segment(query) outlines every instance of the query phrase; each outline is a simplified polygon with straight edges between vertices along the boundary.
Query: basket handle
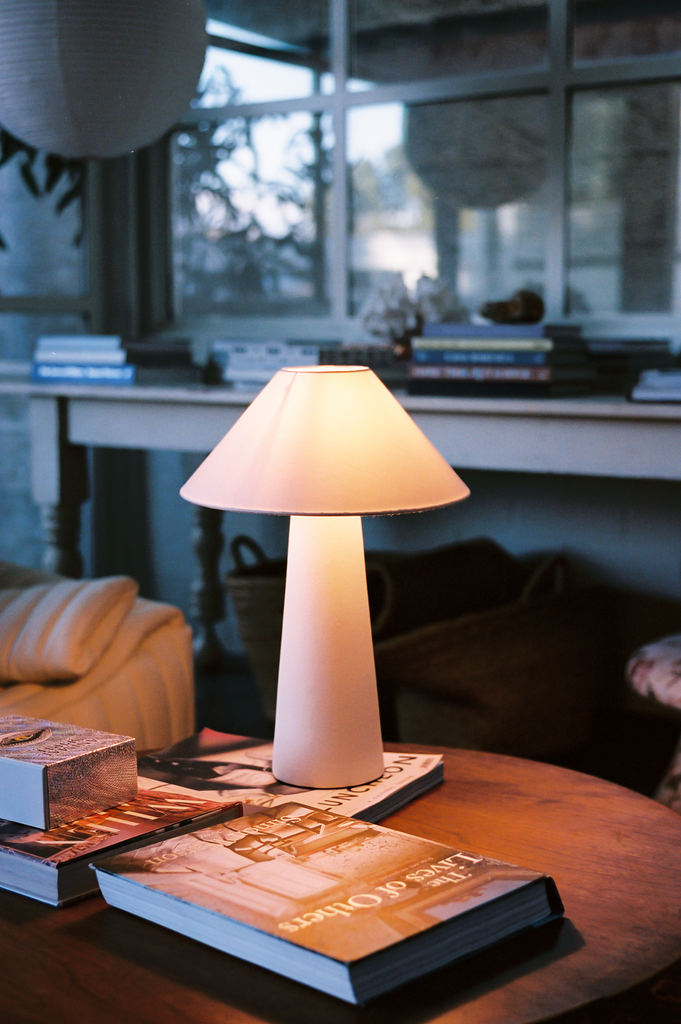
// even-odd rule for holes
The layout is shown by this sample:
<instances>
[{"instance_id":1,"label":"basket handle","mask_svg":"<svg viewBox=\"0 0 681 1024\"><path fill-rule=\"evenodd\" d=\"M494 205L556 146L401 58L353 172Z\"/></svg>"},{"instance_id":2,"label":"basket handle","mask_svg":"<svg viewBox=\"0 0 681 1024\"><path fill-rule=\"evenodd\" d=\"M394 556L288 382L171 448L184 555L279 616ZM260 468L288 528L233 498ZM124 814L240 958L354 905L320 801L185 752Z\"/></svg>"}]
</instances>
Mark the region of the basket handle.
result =
<instances>
[{"instance_id":1,"label":"basket handle","mask_svg":"<svg viewBox=\"0 0 681 1024\"><path fill-rule=\"evenodd\" d=\"M541 561L531 574L522 591L519 600L519 604L526 605L533 599L541 582L552 572L553 590L554 595L562 594L568 587L569 579L569 565L564 556L557 554L548 557Z\"/></svg>"},{"instance_id":2,"label":"basket handle","mask_svg":"<svg viewBox=\"0 0 681 1024\"><path fill-rule=\"evenodd\" d=\"M237 535L232 540L230 544L230 551L237 569L239 571L246 569L248 565L244 558L242 549L247 548L255 558L257 566L266 564L268 560L261 546L252 538L246 535Z\"/></svg>"}]
</instances>

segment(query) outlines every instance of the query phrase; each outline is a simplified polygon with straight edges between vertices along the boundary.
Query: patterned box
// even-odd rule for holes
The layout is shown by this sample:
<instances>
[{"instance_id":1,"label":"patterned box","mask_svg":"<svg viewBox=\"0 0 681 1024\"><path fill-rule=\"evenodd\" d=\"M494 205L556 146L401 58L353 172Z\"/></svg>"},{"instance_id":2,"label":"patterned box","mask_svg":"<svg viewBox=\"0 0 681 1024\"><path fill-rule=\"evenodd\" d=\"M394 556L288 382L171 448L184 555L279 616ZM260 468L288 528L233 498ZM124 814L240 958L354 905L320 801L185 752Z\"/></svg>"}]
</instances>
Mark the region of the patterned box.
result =
<instances>
[{"instance_id":1,"label":"patterned box","mask_svg":"<svg viewBox=\"0 0 681 1024\"><path fill-rule=\"evenodd\" d=\"M0 717L0 818L47 830L131 799L137 792L136 746L134 738L75 726L19 716Z\"/></svg>"}]
</instances>

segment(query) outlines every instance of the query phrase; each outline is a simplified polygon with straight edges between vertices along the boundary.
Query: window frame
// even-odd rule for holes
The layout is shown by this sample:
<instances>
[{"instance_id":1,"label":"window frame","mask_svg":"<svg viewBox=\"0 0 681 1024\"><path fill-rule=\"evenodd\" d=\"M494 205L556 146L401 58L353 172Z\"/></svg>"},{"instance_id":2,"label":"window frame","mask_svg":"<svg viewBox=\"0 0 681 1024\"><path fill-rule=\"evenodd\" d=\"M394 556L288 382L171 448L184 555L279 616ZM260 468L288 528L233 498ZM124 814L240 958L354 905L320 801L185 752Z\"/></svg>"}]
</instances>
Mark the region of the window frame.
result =
<instances>
[{"instance_id":1,"label":"window frame","mask_svg":"<svg viewBox=\"0 0 681 1024\"><path fill-rule=\"evenodd\" d=\"M246 117L300 111L328 112L332 115L336 142L333 153L333 202L329 230L332 255L329 268L330 315L321 317L275 316L252 316L208 313L182 319L175 325L210 340L218 328L240 337L272 336L277 337L357 339L364 334L357 317L349 314L348 165L346 159L346 114L350 108L388 102L409 103L506 97L533 94L548 96L549 126L547 161L548 196L546 238L545 299L548 318L580 323L593 334L681 337L679 318L673 313L602 313L569 315L566 311L568 276L568 234L567 225L569 194L570 113L573 94L579 90L681 80L681 54L593 60L582 63L573 62L574 0L548 0L548 39L546 64L540 68L455 75L450 77L379 86L361 92L347 91L350 0L329 0L330 69L335 79L335 92L298 99L228 105L220 108L200 108L189 111L177 127L192 128L200 122L220 122L232 116ZM230 49L228 40L211 36L210 44ZM250 49L239 44L239 51Z\"/></svg>"}]
</instances>

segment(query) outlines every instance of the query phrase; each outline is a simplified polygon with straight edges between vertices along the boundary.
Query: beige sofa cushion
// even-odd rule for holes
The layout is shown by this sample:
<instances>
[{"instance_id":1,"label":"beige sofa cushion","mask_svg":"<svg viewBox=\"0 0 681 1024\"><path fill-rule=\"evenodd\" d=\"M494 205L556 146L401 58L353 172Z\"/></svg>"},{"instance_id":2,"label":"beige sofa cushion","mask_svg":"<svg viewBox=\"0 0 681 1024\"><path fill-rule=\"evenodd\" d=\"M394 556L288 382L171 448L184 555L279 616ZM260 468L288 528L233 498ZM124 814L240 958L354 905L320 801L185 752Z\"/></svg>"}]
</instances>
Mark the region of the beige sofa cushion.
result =
<instances>
[{"instance_id":1,"label":"beige sofa cushion","mask_svg":"<svg viewBox=\"0 0 681 1024\"><path fill-rule=\"evenodd\" d=\"M64 580L57 582L0 590L0 682L22 682L47 683L81 678L89 672L109 647L135 602L138 589L136 582L129 577L119 576L86 581Z\"/></svg>"}]
</instances>

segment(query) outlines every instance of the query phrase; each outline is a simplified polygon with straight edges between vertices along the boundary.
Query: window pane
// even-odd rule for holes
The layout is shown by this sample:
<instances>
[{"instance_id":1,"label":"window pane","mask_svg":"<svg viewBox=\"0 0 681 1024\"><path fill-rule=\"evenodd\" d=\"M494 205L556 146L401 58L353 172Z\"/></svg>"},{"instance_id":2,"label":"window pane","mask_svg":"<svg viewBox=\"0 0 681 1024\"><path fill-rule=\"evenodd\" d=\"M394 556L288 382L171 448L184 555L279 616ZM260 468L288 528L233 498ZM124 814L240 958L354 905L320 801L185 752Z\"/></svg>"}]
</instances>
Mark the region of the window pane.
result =
<instances>
[{"instance_id":1,"label":"window pane","mask_svg":"<svg viewBox=\"0 0 681 1024\"><path fill-rule=\"evenodd\" d=\"M225 39L231 49L214 45L208 47L197 96L192 105L196 107L217 107L232 103L256 102L305 97L320 92L330 92L332 85L328 65L328 6L325 0L304 0L283 4L278 0L210 0L207 4L207 31L211 37Z\"/></svg>"},{"instance_id":2,"label":"window pane","mask_svg":"<svg viewBox=\"0 0 681 1024\"><path fill-rule=\"evenodd\" d=\"M351 289L353 313L358 310L370 292L397 272L411 289L422 274L445 279L466 309L476 312L485 301L505 298L521 287L543 292L546 153L546 102L543 97L526 97L420 105L383 104L351 109L348 120L348 156L351 167L353 230L351 244Z\"/></svg>"},{"instance_id":3,"label":"window pane","mask_svg":"<svg viewBox=\"0 0 681 1024\"><path fill-rule=\"evenodd\" d=\"M76 314L39 314L31 315L6 312L1 312L0 317L0 360L27 360L31 358L38 337L44 334L84 334L87 329L84 317Z\"/></svg>"},{"instance_id":4,"label":"window pane","mask_svg":"<svg viewBox=\"0 0 681 1024\"><path fill-rule=\"evenodd\" d=\"M547 4L541 0L502 0L491 4L481 0L377 0L355 0L351 5L352 17L350 89L366 88L372 84L401 82L467 73L537 66L545 61L547 41Z\"/></svg>"},{"instance_id":5,"label":"window pane","mask_svg":"<svg viewBox=\"0 0 681 1024\"><path fill-rule=\"evenodd\" d=\"M679 171L679 87L675 82L577 93L574 98L571 173L568 299L570 311L665 312L681 310L678 269Z\"/></svg>"},{"instance_id":6,"label":"window pane","mask_svg":"<svg viewBox=\"0 0 681 1024\"><path fill-rule=\"evenodd\" d=\"M50 183L43 155L37 157L32 168L35 184L41 195L35 196L28 188L20 169L27 159L20 153L0 168L0 236L4 245L0 250L0 294L7 296L37 295L76 296L84 294L87 288L87 269L82 202L77 194L82 168L74 169L74 176L64 173L50 192L46 191Z\"/></svg>"},{"instance_id":7,"label":"window pane","mask_svg":"<svg viewBox=\"0 0 681 1024\"><path fill-rule=\"evenodd\" d=\"M574 53L575 60L586 60L651 55L675 52L681 50L681 8L677 0L584 0L577 0L575 7Z\"/></svg>"},{"instance_id":8,"label":"window pane","mask_svg":"<svg viewBox=\"0 0 681 1024\"><path fill-rule=\"evenodd\" d=\"M327 213L331 176L330 155L333 143L330 116L300 112L293 114L231 119L218 126L201 125L197 130L177 133L173 141L173 221L175 294L178 315L214 312L312 315L327 312Z\"/></svg>"}]
</instances>

